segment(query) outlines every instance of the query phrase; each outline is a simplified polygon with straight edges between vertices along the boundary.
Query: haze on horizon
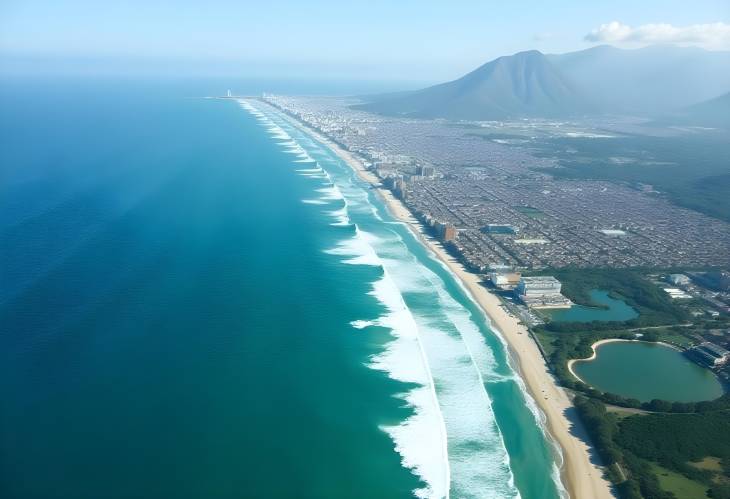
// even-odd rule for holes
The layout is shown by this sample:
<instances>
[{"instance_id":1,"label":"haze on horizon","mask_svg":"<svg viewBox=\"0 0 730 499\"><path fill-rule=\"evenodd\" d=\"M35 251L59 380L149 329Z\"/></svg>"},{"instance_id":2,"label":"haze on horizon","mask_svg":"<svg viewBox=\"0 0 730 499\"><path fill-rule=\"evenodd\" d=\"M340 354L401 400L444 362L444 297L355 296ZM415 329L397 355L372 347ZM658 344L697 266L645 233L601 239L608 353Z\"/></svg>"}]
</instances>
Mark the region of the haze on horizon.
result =
<instances>
[{"instance_id":1,"label":"haze on horizon","mask_svg":"<svg viewBox=\"0 0 730 499\"><path fill-rule=\"evenodd\" d=\"M730 50L730 4L722 0L632 2L620 0L607 4L567 1L551 4L548 10L537 0L510 3L465 1L456 6L436 1L389 2L378 0L350 5L328 0L304 3L291 0L253 3L218 0L204 4L189 1L127 2L123 5L74 0L59 3L46 0L26 1L10 0L0 4L0 74L25 72L87 74L327 78L438 81L456 78L489 60L524 50L538 49L544 53L564 53L606 43L627 49L656 44L673 44L696 46L711 50Z\"/></svg>"}]
</instances>

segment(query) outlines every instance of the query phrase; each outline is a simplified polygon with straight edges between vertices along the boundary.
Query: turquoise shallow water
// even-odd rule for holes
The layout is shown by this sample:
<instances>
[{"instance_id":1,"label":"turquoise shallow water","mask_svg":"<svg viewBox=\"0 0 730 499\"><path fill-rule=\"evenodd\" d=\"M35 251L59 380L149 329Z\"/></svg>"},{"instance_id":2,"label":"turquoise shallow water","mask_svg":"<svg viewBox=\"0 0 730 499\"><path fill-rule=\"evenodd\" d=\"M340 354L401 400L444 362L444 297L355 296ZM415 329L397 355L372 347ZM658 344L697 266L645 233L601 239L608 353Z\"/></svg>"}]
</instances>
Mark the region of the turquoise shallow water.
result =
<instances>
[{"instance_id":1,"label":"turquoise shallow water","mask_svg":"<svg viewBox=\"0 0 730 499\"><path fill-rule=\"evenodd\" d=\"M680 351L663 345L643 342L615 342L601 345L597 348L597 355L594 360L575 363L573 368L576 374L587 383L601 390L643 401L655 399L683 402L711 400L721 396L724 392L722 385L712 372L687 359Z\"/></svg>"},{"instance_id":2,"label":"turquoise shallow water","mask_svg":"<svg viewBox=\"0 0 730 499\"><path fill-rule=\"evenodd\" d=\"M554 456L507 360L503 345L456 282L333 154L268 111L259 117L233 102L185 98L206 93L197 85L119 84L34 86L23 83L2 85L0 230L3 252L0 285L0 491L7 497L377 497L439 496L449 487L452 497L557 497Z\"/></svg>"}]
</instances>

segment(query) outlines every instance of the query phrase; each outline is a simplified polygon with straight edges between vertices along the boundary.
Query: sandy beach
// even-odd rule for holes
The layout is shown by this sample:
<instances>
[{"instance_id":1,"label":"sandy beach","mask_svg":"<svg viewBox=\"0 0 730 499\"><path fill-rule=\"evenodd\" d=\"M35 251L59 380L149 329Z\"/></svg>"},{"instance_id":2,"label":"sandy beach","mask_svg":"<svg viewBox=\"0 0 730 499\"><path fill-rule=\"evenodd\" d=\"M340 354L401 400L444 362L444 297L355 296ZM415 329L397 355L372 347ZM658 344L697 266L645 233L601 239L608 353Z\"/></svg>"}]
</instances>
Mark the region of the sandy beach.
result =
<instances>
[{"instance_id":1,"label":"sandy beach","mask_svg":"<svg viewBox=\"0 0 730 499\"><path fill-rule=\"evenodd\" d=\"M591 448L575 434L586 434L580 424L570 418L572 403L566 391L557 384L537 346L524 325L504 309L498 297L489 292L482 284L480 277L466 270L463 265L448 253L439 242L425 233L424 228L405 205L388 190L380 187L380 181L375 174L367 170L359 159L326 137L297 120L290 118L291 122L330 148L342 159L355 170L360 178L375 187L393 215L406 224L421 240L459 279L491 320L492 326L507 342L513 361L529 391L545 417L550 436L561 448L563 459L561 474L562 481L571 498L578 499L589 498L593 499L612 498L611 485L602 475L602 470L591 462Z\"/></svg>"},{"instance_id":2,"label":"sandy beach","mask_svg":"<svg viewBox=\"0 0 730 499\"><path fill-rule=\"evenodd\" d=\"M614 338L612 339L606 339L600 340L596 342L591 345L592 353L589 357L581 359L570 359L567 365L568 369L573 376L580 381L585 382L574 372L573 367L576 362L581 362L590 361L595 359L597 355L597 347L607 343L619 342L632 341L636 340L630 340L624 339Z\"/></svg>"}]
</instances>

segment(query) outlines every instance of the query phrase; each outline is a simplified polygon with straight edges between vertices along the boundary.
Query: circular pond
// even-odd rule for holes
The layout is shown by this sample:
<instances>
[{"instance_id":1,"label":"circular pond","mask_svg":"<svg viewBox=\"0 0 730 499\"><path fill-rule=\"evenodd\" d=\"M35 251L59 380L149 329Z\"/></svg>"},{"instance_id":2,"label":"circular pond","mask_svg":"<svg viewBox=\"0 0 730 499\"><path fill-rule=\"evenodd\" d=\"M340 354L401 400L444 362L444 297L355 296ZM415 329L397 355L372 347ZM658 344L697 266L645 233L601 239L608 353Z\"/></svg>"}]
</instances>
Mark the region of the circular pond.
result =
<instances>
[{"instance_id":1,"label":"circular pond","mask_svg":"<svg viewBox=\"0 0 730 499\"><path fill-rule=\"evenodd\" d=\"M666 345L635 341L618 341L604 343L597 346L595 358L588 360L580 360L572 362L572 371L583 381L599 390L643 401L655 399L683 402L691 402L715 399L723 394L724 390L719 380L711 371L696 364L685 357L682 352Z\"/></svg>"}]
</instances>

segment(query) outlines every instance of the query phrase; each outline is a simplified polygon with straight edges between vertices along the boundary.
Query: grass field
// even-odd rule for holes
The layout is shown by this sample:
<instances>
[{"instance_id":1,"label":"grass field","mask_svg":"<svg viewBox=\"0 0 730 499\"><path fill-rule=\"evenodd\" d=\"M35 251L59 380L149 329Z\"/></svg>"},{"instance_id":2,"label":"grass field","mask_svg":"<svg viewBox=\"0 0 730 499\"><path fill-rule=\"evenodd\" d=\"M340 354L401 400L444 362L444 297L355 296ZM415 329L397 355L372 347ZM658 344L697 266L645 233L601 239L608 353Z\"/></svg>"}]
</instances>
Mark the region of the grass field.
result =
<instances>
[{"instance_id":1,"label":"grass field","mask_svg":"<svg viewBox=\"0 0 730 499\"><path fill-rule=\"evenodd\" d=\"M699 469L705 470L713 472L722 472L723 470L720 458L709 456L698 462L690 462L689 464Z\"/></svg>"},{"instance_id":2,"label":"grass field","mask_svg":"<svg viewBox=\"0 0 730 499\"><path fill-rule=\"evenodd\" d=\"M533 331L548 358L555 352L555 347L553 343L555 339L555 333L543 330L538 329L538 330Z\"/></svg>"},{"instance_id":3,"label":"grass field","mask_svg":"<svg viewBox=\"0 0 730 499\"><path fill-rule=\"evenodd\" d=\"M676 332L666 331L659 331L660 339L665 342L671 343L683 347L688 347L697 342L686 336Z\"/></svg>"},{"instance_id":4,"label":"grass field","mask_svg":"<svg viewBox=\"0 0 730 499\"><path fill-rule=\"evenodd\" d=\"M643 412L639 409L628 408L617 406L607 406L606 408L608 412L612 414L616 417L618 421L633 416L637 414L641 414Z\"/></svg>"},{"instance_id":5,"label":"grass field","mask_svg":"<svg viewBox=\"0 0 730 499\"><path fill-rule=\"evenodd\" d=\"M691 480L680 474L662 467L655 463L651 463L652 470L656 475L659 481L661 488L666 491L671 492L679 499L707 499L707 486L699 482Z\"/></svg>"}]
</instances>

